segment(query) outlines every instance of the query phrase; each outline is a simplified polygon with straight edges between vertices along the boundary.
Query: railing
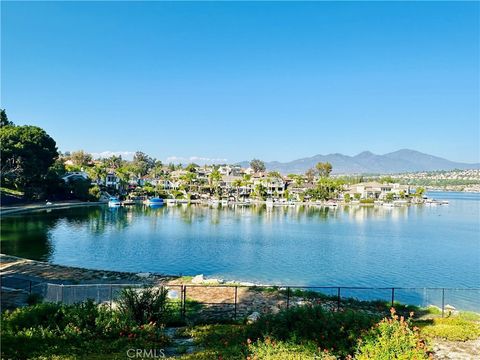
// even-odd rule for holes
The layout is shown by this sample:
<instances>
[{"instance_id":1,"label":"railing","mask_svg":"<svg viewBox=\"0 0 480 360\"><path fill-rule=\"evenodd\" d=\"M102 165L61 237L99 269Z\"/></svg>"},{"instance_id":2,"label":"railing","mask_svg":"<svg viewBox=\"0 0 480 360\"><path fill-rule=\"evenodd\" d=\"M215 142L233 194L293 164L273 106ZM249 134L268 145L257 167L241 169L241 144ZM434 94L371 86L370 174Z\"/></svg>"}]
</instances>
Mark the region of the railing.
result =
<instances>
[{"instance_id":1,"label":"railing","mask_svg":"<svg viewBox=\"0 0 480 360\"><path fill-rule=\"evenodd\" d=\"M266 286L224 285L195 285L165 285L171 303L178 311L182 319L196 318L215 319L236 319L245 317L255 311L261 313L275 312L281 309L307 304L319 304L328 309L335 311L346 309L370 309L374 311L388 311L390 306L397 307L411 305L421 307L436 306L439 314L443 316L454 309L463 310L480 311L480 288L419 288L397 287L349 287L327 286L288 286L284 287ZM86 301L88 299L114 307L123 289L131 287L141 288L146 286L139 284L89 284L77 285L43 284L43 289L39 291L46 301L70 304Z\"/></svg>"}]
</instances>

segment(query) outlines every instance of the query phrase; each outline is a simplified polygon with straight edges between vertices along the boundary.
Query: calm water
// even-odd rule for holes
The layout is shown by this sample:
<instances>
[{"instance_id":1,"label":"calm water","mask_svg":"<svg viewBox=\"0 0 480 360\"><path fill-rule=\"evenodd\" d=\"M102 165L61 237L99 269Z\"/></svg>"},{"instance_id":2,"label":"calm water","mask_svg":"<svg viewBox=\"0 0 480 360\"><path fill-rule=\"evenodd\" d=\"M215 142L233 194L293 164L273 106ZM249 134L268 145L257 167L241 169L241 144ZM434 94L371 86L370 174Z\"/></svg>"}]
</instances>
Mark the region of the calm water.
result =
<instances>
[{"instance_id":1,"label":"calm water","mask_svg":"<svg viewBox=\"0 0 480 360\"><path fill-rule=\"evenodd\" d=\"M433 287L480 287L480 194L452 193L432 193L433 198L450 200L450 205L397 207L392 209L380 207L355 207L323 208L293 207L268 209L264 207L235 207L179 206L154 209L139 207L114 209L95 207L58 210L3 218L1 229L1 244L3 253L61 264L100 269L194 275L200 273L221 278L270 283L312 285Z\"/></svg>"}]
</instances>

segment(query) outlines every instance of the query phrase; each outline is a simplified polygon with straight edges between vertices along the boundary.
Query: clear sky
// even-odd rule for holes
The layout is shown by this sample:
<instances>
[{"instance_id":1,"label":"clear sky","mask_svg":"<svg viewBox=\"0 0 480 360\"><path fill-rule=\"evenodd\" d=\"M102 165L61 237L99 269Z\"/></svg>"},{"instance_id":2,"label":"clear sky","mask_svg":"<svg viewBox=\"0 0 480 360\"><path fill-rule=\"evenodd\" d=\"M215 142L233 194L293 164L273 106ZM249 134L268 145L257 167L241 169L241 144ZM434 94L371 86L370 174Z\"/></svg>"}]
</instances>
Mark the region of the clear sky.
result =
<instances>
[{"instance_id":1,"label":"clear sky","mask_svg":"<svg viewBox=\"0 0 480 360\"><path fill-rule=\"evenodd\" d=\"M380 154L404 148L410 148L457 161L478 162L480 157L479 24L479 2L388 2L223 3L101 2L1 2L1 103L14 123L39 125L56 140L61 151L82 149L92 152L140 150L160 159L197 157L234 162L254 158L285 161L308 156L338 152L351 155L367 150Z\"/></svg>"}]
</instances>

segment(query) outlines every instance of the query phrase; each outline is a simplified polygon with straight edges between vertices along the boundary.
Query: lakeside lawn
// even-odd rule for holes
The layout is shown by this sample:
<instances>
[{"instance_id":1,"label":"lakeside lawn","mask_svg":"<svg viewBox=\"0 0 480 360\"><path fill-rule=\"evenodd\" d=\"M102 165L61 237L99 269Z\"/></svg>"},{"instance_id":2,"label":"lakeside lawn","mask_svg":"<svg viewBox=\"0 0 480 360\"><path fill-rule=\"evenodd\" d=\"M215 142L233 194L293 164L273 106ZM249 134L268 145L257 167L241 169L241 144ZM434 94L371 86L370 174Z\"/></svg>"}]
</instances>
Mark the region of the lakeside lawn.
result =
<instances>
[{"instance_id":1,"label":"lakeside lawn","mask_svg":"<svg viewBox=\"0 0 480 360\"><path fill-rule=\"evenodd\" d=\"M99 306L90 301L81 304L67 305L48 303L40 303L2 313L1 354L4 359L51 359L62 360L85 359L126 359L128 349L160 349L167 355L186 360L197 359L265 359L277 360L300 359L403 359L427 359L433 343L438 338L456 342L480 338L480 315L473 313L457 313L442 319L434 310L415 308L415 314L409 314L412 307L398 307L398 315L393 308L388 316L383 312L372 312L371 308L378 308L379 302L359 302L354 310L330 311L319 305L305 305L282 310L276 314L264 315L256 322L248 323L244 320L221 324L217 323L209 324L204 323L186 324L179 318L175 303L167 302L166 291L159 289L136 291L129 289L123 293L116 308ZM188 350L194 350L194 354L187 354ZM172 332L172 325L178 328Z\"/></svg>"}]
</instances>

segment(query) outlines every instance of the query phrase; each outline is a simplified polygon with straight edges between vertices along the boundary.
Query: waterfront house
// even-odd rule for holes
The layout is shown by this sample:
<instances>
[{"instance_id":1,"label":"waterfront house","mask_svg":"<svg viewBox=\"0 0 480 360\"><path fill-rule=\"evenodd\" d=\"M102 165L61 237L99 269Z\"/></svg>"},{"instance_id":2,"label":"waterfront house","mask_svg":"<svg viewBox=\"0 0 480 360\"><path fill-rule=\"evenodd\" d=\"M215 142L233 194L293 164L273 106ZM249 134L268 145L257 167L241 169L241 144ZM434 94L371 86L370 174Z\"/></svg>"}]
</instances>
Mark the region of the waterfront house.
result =
<instances>
[{"instance_id":1,"label":"waterfront house","mask_svg":"<svg viewBox=\"0 0 480 360\"><path fill-rule=\"evenodd\" d=\"M365 183L360 183L348 186L343 194L349 194L352 198L356 194L360 194L360 199L367 199L382 200L386 198L387 194L392 193L397 199L403 195L407 196L411 194L410 186L406 185L402 185L397 183L390 183L368 182Z\"/></svg>"}]
</instances>

